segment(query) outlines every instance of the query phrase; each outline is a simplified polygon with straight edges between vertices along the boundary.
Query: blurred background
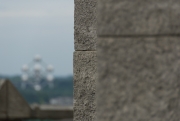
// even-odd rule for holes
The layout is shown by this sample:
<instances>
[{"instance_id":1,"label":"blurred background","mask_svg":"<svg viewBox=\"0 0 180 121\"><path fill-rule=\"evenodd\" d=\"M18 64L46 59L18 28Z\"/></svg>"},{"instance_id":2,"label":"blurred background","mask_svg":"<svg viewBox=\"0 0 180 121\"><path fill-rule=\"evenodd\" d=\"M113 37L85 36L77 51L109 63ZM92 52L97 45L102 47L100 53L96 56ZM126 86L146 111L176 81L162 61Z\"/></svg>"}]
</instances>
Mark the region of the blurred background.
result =
<instances>
[{"instance_id":1,"label":"blurred background","mask_svg":"<svg viewBox=\"0 0 180 121\"><path fill-rule=\"evenodd\" d=\"M0 78L8 78L14 85L19 91L29 104L40 104L63 105L72 105L73 95L73 78L72 74L73 68L73 52L74 48L73 35L73 23L74 19L73 15L74 11L74 0L0 0ZM52 74L53 76L53 87L44 86L38 91L34 89L32 85L26 86L26 88L22 88L22 83L24 83L22 79L22 65L31 63L37 54L41 56L43 62L53 65L54 70ZM29 65L29 68L33 68L34 65ZM44 83L48 83L48 81L44 80ZM31 82L31 79L27 80ZM46 76L45 74L42 76Z\"/></svg>"}]
</instances>

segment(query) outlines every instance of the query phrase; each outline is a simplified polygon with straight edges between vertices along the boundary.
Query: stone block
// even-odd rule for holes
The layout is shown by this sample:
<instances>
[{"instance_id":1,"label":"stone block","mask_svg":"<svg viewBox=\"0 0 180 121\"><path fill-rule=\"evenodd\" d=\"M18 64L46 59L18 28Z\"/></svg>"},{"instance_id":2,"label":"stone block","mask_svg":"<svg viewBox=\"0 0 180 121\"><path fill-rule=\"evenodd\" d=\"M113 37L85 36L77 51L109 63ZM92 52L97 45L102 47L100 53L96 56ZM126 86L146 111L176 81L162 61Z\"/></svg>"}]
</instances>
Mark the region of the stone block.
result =
<instances>
[{"instance_id":1,"label":"stone block","mask_svg":"<svg viewBox=\"0 0 180 121\"><path fill-rule=\"evenodd\" d=\"M180 13L179 11L180 7L180 2L177 0L99 0L98 5L98 35L158 35L171 34L175 34L180 33L180 23L178 18L180 18Z\"/></svg>"},{"instance_id":2,"label":"stone block","mask_svg":"<svg viewBox=\"0 0 180 121\"><path fill-rule=\"evenodd\" d=\"M96 52L94 51L77 51L75 52L74 53L74 121L94 121L95 115L96 106L95 101L96 75L96 69L97 71L96 62Z\"/></svg>"},{"instance_id":3,"label":"stone block","mask_svg":"<svg viewBox=\"0 0 180 121\"><path fill-rule=\"evenodd\" d=\"M95 50L96 48L96 41L97 37L96 30L96 10L97 0L75 0L75 5L74 22L74 28L75 50Z\"/></svg>"},{"instance_id":4,"label":"stone block","mask_svg":"<svg viewBox=\"0 0 180 121\"><path fill-rule=\"evenodd\" d=\"M5 119L17 119L30 118L31 113L31 109L28 104L19 93L17 90L12 84L9 80L0 80L0 120Z\"/></svg>"},{"instance_id":5,"label":"stone block","mask_svg":"<svg viewBox=\"0 0 180 121\"><path fill-rule=\"evenodd\" d=\"M0 119L5 119L7 116L7 86L4 80L0 80Z\"/></svg>"},{"instance_id":6,"label":"stone block","mask_svg":"<svg viewBox=\"0 0 180 121\"><path fill-rule=\"evenodd\" d=\"M8 83L8 117L12 119L19 118L29 118L31 114L31 109L27 102L24 99L17 90L12 84L9 80L7 83Z\"/></svg>"},{"instance_id":7,"label":"stone block","mask_svg":"<svg viewBox=\"0 0 180 121\"><path fill-rule=\"evenodd\" d=\"M180 74L180 44L179 37L138 37L134 38L130 37L114 38L99 38L98 43L98 62L98 69L97 94L97 121L171 121L169 120L178 121L180 118L180 87L180 80L179 82Z\"/></svg>"},{"instance_id":8,"label":"stone block","mask_svg":"<svg viewBox=\"0 0 180 121\"><path fill-rule=\"evenodd\" d=\"M171 28L172 32L176 33L174 34L179 34L180 32L180 1L178 0L171 0L171 5L170 3L171 7L171 11L170 15L171 23Z\"/></svg>"},{"instance_id":9,"label":"stone block","mask_svg":"<svg viewBox=\"0 0 180 121\"><path fill-rule=\"evenodd\" d=\"M35 119L60 119L58 120L63 119L72 119L73 117L73 108L71 107L64 107L61 105L57 106L59 105L34 105L30 106L32 107L33 116L31 116Z\"/></svg>"}]
</instances>

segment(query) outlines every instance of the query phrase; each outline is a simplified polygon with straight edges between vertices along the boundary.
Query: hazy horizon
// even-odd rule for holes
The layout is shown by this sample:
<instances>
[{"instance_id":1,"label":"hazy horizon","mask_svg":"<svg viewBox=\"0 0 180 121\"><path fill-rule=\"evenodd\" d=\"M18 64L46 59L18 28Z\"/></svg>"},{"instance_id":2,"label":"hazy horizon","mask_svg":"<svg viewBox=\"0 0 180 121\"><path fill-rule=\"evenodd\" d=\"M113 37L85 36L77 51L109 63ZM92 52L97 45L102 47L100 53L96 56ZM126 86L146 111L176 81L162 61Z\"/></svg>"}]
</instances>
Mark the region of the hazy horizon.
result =
<instances>
[{"instance_id":1,"label":"hazy horizon","mask_svg":"<svg viewBox=\"0 0 180 121\"><path fill-rule=\"evenodd\" d=\"M73 71L73 62L74 40L73 36L74 13L73 15L74 9L74 1L72 0L27 0L0 0L0 59L1 57L0 66L0 75L17 75L21 74L21 68L23 64L27 64L31 62L34 56L34 55L38 54L42 56L43 60L48 64L52 64L55 69L54 76L65 76L72 75Z\"/></svg>"}]
</instances>

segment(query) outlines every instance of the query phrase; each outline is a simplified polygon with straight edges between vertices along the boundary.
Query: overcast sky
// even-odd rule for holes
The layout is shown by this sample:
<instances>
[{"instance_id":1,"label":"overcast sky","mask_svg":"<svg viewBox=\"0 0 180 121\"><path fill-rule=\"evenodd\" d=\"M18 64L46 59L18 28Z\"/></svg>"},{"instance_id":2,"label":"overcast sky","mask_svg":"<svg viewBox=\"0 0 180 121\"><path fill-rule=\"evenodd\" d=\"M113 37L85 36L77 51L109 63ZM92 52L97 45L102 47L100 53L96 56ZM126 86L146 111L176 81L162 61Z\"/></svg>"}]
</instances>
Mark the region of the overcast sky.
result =
<instances>
[{"instance_id":1,"label":"overcast sky","mask_svg":"<svg viewBox=\"0 0 180 121\"><path fill-rule=\"evenodd\" d=\"M73 40L73 22L74 0L0 0L0 74L11 75L21 74L21 67L23 64L30 63L33 57L37 54L41 55L46 63L52 64L55 68L55 76L64 76L72 74L73 68L73 53L74 49Z\"/></svg>"}]
</instances>

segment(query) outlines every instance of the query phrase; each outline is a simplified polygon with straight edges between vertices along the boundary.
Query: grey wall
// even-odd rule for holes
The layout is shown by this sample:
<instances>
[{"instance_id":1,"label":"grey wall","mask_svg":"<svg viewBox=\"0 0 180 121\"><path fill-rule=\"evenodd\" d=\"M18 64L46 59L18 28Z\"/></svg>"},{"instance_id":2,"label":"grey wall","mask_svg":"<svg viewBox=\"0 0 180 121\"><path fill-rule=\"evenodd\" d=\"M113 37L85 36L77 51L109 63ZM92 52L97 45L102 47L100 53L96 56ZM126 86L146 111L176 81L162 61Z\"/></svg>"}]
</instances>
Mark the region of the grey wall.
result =
<instances>
[{"instance_id":1,"label":"grey wall","mask_svg":"<svg viewBox=\"0 0 180 121\"><path fill-rule=\"evenodd\" d=\"M112 0L99 0L98 5L98 24L97 29L98 37L97 41L98 63L98 68L97 95L97 121L169 121L171 120L176 121L180 120L179 112L180 114L180 83L179 79L180 67L180 24L179 20L180 16L180 2L176 0Z\"/></svg>"},{"instance_id":2,"label":"grey wall","mask_svg":"<svg viewBox=\"0 0 180 121\"><path fill-rule=\"evenodd\" d=\"M96 29L96 10L97 0L75 0L75 4L74 27L74 37L75 41L74 43L75 47L74 58L74 121L94 121L95 117L96 106L95 101L95 96L96 86L95 84L97 79L96 78L96 72L97 68L96 63L96 42L97 38Z\"/></svg>"}]
</instances>

